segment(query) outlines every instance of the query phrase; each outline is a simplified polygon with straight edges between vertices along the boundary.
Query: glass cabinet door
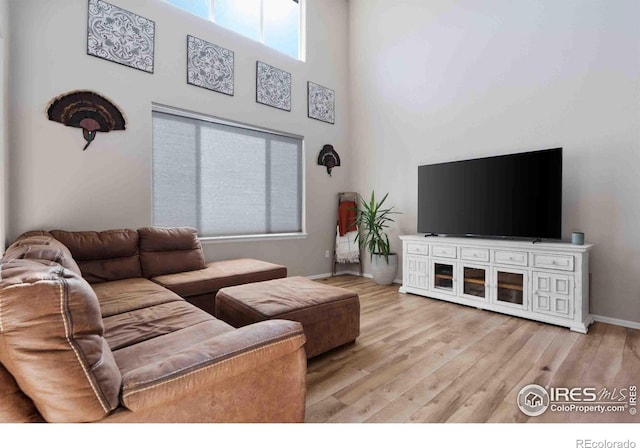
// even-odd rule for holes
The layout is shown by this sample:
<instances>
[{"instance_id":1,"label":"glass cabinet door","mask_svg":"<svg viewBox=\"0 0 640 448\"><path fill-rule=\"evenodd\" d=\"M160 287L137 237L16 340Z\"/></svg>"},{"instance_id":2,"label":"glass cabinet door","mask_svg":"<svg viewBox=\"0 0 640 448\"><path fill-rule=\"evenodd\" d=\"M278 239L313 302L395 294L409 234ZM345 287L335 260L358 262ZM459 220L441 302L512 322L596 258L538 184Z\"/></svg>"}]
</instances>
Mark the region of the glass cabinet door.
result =
<instances>
[{"instance_id":1,"label":"glass cabinet door","mask_svg":"<svg viewBox=\"0 0 640 448\"><path fill-rule=\"evenodd\" d=\"M460 265L460 277L462 280L462 291L459 292L463 297L478 300L486 300L488 297L488 273L487 271L488 267L468 265Z\"/></svg>"},{"instance_id":2,"label":"glass cabinet door","mask_svg":"<svg viewBox=\"0 0 640 448\"><path fill-rule=\"evenodd\" d=\"M526 289L527 279L527 272L515 269L499 268L494 268L493 277L494 303L510 307L524 310L528 309Z\"/></svg>"},{"instance_id":3,"label":"glass cabinet door","mask_svg":"<svg viewBox=\"0 0 640 448\"><path fill-rule=\"evenodd\" d=\"M451 262L432 260L432 272L433 272L431 284L432 289L438 291L452 294L456 293L454 285L455 285L455 264Z\"/></svg>"}]
</instances>

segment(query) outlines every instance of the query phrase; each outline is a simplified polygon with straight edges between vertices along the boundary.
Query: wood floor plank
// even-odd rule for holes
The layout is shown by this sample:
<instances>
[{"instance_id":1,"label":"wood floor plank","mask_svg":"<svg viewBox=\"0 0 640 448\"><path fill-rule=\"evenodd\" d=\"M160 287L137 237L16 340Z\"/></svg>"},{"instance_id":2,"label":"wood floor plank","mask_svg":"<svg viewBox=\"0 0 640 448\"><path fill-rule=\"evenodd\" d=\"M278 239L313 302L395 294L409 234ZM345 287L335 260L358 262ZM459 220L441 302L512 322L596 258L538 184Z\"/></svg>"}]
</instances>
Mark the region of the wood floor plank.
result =
<instances>
[{"instance_id":1,"label":"wood floor plank","mask_svg":"<svg viewBox=\"0 0 640 448\"><path fill-rule=\"evenodd\" d=\"M334 372L322 381L314 384L307 394L307 406L311 406L325 399L333 394L363 377L364 377L370 374L368 372L358 369L347 367Z\"/></svg>"},{"instance_id":2,"label":"wood floor plank","mask_svg":"<svg viewBox=\"0 0 640 448\"><path fill-rule=\"evenodd\" d=\"M383 386L382 390L389 400L393 400L409 390L416 385L426 377L446 364L461 353L476 343L478 339L491 331L497 326L504 323L505 319L500 316L489 316L489 318L484 318L483 326L479 327L487 332L483 334L473 331L459 333L457 338L452 340L441 350L425 362L414 366L404 372L405 373Z\"/></svg>"},{"instance_id":3,"label":"wood floor plank","mask_svg":"<svg viewBox=\"0 0 640 448\"><path fill-rule=\"evenodd\" d=\"M613 380L613 384L628 385L634 384L638 387L640 387L640 379L640 330L626 329L626 335L624 344L624 348L622 352L622 360L619 372L615 379Z\"/></svg>"},{"instance_id":4,"label":"wood floor plank","mask_svg":"<svg viewBox=\"0 0 640 448\"><path fill-rule=\"evenodd\" d=\"M483 356L477 358L475 362L467 367L463 373L458 376L438 393L425 402L421 409L412 415L409 421L416 422L445 422L457 409L471 395L501 367L500 361L504 360L509 361L514 354L532 338L531 330L528 325L521 325L507 337L498 342L493 348Z\"/></svg>"},{"instance_id":5,"label":"wood floor plank","mask_svg":"<svg viewBox=\"0 0 640 448\"><path fill-rule=\"evenodd\" d=\"M599 323L593 324L586 336L562 328L427 298L399 293L397 285L379 286L367 278L345 275L318 281L353 290L359 294L361 307L361 333L356 342L309 360L307 372L307 422L404 422L640 422L640 416L627 413L586 414L547 412L539 417L526 417L516 406L517 393L525 384L539 384L545 387L574 386L621 387L639 383L640 361L640 331Z\"/></svg>"},{"instance_id":6,"label":"wood floor plank","mask_svg":"<svg viewBox=\"0 0 640 448\"><path fill-rule=\"evenodd\" d=\"M454 411L447 421L452 422L484 422L488 420L494 410L498 408L515 384L534 366L536 362L544 353L560 330L558 328L541 324L533 335L523 346L506 364L498 367L486 382Z\"/></svg>"},{"instance_id":7,"label":"wood floor plank","mask_svg":"<svg viewBox=\"0 0 640 448\"><path fill-rule=\"evenodd\" d=\"M348 406L331 396L328 396L321 401L307 406L305 420L308 423L321 423L325 422L330 418L336 415Z\"/></svg>"},{"instance_id":8,"label":"wood floor plank","mask_svg":"<svg viewBox=\"0 0 640 448\"><path fill-rule=\"evenodd\" d=\"M375 423L402 423L407 421L410 417L419 407L414 404L413 399L400 396L382 408L366 420L364 422Z\"/></svg>"},{"instance_id":9,"label":"wood floor plank","mask_svg":"<svg viewBox=\"0 0 640 448\"><path fill-rule=\"evenodd\" d=\"M588 334L580 337L572 347L567 357L558 368L557 372L551 378L553 386L560 387L569 387L585 376L592 364L595 355L602 340L602 337L608 325L599 323L594 323L590 328Z\"/></svg>"},{"instance_id":10,"label":"wood floor plank","mask_svg":"<svg viewBox=\"0 0 640 448\"><path fill-rule=\"evenodd\" d=\"M590 384L598 384L614 386L612 383L614 378L618 375L622 366L623 356L625 345L619 342L626 340L626 329L618 326L608 325L605 329L602 339L594 355L594 358L590 368L584 373L583 380Z\"/></svg>"},{"instance_id":11,"label":"wood floor plank","mask_svg":"<svg viewBox=\"0 0 640 448\"><path fill-rule=\"evenodd\" d=\"M536 384L546 387L551 386L551 379L556 373L559 367L567 357L576 341L585 336L560 328L558 333L550 345L539 359L534 364L526 375L517 382L511 390L506 393L503 402L498 406L487 420L489 422L523 422L528 421L529 417L520 412L516 404L516 398L519 391L525 386L531 384Z\"/></svg>"},{"instance_id":12,"label":"wood floor plank","mask_svg":"<svg viewBox=\"0 0 640 448\"><path fill-rule=\"evenodd\" d=\"M397 350L394 355L380 361L374 362L365 367L372 374L358 381L352 385L336 393L336 397L347 404L351 404L368 394L406 374L412 367L422 365L426 369L437 364L434 360L438 357L445 358L442 349L448 344L449 351L459 349L460 337L453 337L452 334L457 334L460 326L468 328L467 337L474 338L487 327L487 319L477 313L469 313L458 320L458 325L448 325L442 328L433 330L421 335L422 338L407 341L401 350ZM388 400L396 398L399 394L394 394L386 391ZM490 321L498 320L498 316L491 316ZM452 341L456 342L451 348Z\"/></svg>"},{"instance_id":13,"label":"wood floor plank","mask_svg":"<svg viewBox=\"0 0 640 448\"><path fill-rule=\"evenodd\" d=\"M474 342L464 349L460 349L458 341L452 341L453 348L444 355L442 360L435 369L430 366L425 367L425 375L399 397L410 400L413 411L411 415L423 407L432 399L465 372L476 362L492 350L498 344L505 339L518 328L519 324L514 318L508 318L495 328L491 328L485 336ZM393 396L398 395L406 386L402 378L397 378L385 391ZM387 412L383 408L380 412ZM402 388L397 388L399 383Z\"/></svg>"},{"instance_id":14,"label":"wood floor plank","mask_svg":"<svg viewBox=\"0 0 640 448\"><path fill-rule=\"evenodd\" d=\"M640 361L630 348L629 339L640 338L640 331L628 329L611 325L598 325L602 337L595 352L593 361L578 380L565 385L569 387L578 386L595 387L600 395L605 387L608 392L626 390L631 385L638 385L640 377ZM609 423L640 422L640 416L625 412L587 413L578 412L553 414L547 413L539 417L539 422L564 422L587 423L602 422ZM603 401L615 401L619 398L617 392L609 400L603 397Z\"/></svg>"},{"instance_id":15,"label":"wood floor plank","mask_svg":"<svg viewBox=\"0 0 640 448\"><path fill-rule=\"evenodd\" d=\"M365 395L355 402L342 409L326 421L329 423L340 423L344 422L349 423L359 423L365 421L389 403L382 395L375 392Z\"/></svg>"}]
</instances>

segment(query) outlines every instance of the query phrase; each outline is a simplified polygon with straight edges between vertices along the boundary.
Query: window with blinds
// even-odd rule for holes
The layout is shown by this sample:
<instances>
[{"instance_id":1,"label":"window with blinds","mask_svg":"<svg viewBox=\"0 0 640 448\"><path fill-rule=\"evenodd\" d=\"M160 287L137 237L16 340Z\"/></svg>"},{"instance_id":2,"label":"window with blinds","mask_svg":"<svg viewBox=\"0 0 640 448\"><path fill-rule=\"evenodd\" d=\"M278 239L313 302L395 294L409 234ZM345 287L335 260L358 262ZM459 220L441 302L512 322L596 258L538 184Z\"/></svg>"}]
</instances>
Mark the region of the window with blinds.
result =
<instances>
[{"instance_id":1,"label":"window with blinds","mask_svg":"<svg viewBox=\"0 0 640 448\"><path fill-rule=\"evenodd\" d=\"M303 139L221 122L155 110L153 114L153 223L159 226L191 226L198 229L200 237L213 237L303 233Z\"/></svg>"}]
</instances>

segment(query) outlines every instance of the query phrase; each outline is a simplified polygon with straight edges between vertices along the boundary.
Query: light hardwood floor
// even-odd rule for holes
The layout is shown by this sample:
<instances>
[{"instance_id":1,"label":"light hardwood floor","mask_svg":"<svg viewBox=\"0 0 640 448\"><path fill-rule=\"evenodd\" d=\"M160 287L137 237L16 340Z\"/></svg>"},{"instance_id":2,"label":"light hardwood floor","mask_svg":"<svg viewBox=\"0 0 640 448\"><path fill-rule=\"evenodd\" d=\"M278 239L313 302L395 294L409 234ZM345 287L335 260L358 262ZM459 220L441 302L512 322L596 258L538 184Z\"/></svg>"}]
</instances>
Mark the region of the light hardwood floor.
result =
<instances>
[{"instance_id":1,"label":"light hardwood floor","mask_svg":"<svg viewBox=\"0 0 640 448\"><path fill-rule=\"evenodd\" d=\"M519 411L516 404L517 393L522 386L533 383L553 387L627 388L633 384L640 387L640 331L601 323L594 323L586 336L567 329L454 304L398 292L398 285L384 287L362 277L339 276L318 281L353 290L359 294L361 307L361 334L355 343L332 351L309 361L307 377L307 422L640 422L640 415L631 416L628 412L596 414L547 412L541 416L530 418Z\"/></svg>"}]
</instances>

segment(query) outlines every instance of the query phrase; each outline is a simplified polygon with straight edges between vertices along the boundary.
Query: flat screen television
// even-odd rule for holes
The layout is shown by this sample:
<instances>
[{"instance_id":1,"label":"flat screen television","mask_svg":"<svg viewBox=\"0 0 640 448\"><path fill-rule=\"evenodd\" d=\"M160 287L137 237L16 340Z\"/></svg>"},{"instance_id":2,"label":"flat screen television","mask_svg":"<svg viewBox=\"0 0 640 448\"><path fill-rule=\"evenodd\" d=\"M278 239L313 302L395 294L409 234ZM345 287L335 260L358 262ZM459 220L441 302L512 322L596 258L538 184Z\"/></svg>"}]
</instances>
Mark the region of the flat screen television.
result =
<instances>
[{"instance_id":1,"label":"flat screen television","mask_svg":"<svg viewBox=\"0 0 640 448\"><path fill-rule=\"evenodd\" d=\"M562 176L562 148L419 166L418 171L418 232L444 235L485 236L560 239L561 234Z\"/></svg>"}]
</instances>

